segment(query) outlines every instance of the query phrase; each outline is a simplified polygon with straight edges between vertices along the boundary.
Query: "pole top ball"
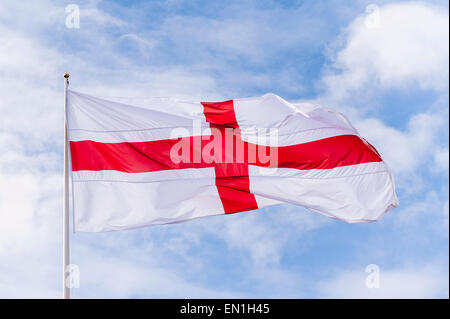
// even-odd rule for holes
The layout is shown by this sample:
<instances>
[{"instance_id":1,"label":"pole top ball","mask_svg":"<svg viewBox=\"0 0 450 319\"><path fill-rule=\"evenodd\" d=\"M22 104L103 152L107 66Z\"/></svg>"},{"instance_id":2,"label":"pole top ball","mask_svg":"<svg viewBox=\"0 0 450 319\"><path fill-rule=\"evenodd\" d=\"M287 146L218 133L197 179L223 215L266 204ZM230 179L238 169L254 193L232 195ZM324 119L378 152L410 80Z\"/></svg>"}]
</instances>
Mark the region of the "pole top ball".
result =
<instances>
[{"instance_id":1,"label":"pole top ball","mask_svg":"<svg viewBox=\"0 0 450 319\"><path fill-rule=\"evenodd\" d=\"M64 72L64 78L68 79L70 76L70 74L66 72L65 74Z\"/></svg>"}]
</instances>

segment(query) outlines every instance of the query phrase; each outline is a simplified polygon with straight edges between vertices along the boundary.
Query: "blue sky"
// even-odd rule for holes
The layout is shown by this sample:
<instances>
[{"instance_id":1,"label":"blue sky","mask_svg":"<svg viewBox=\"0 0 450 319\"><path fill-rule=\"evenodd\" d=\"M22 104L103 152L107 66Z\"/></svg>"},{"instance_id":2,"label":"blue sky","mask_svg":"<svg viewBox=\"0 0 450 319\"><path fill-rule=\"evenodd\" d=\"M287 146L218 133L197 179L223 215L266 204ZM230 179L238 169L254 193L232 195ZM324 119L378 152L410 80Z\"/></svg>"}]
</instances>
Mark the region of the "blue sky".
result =
<instances>
[{"instance_id":1,"label":"blue sky","mask_svg":"<svg viewBox=\"0 0 450 319\"><path fill-rule=\"evenodd\" d=\"M106 297L116 298L271 297L301 298L356 297L361 298L400 297L448 298L449 244L449 163L448 2L368 1L70 1L43 0L25 4L8 0L0 3L0 110L0 217L0 297L60 297L61 260L63 73L69 71L72 89L100 96L172 96L202 100L216 100L275 93L290 101L311 101L343 111L358 129L380 152L394 173L400 206L390 212L379 222L367 224L348 224L317 215L302 208L286 204L247 213L205 218L185 223L119 232L71 235L72 262L80 268L80 288L72 290L75 298ZM80 7L80 28L67 28L65 7L73 2ZM369 263L380 267L380 288L368 289L365 283Z\"/></svg>"}]
</instances>

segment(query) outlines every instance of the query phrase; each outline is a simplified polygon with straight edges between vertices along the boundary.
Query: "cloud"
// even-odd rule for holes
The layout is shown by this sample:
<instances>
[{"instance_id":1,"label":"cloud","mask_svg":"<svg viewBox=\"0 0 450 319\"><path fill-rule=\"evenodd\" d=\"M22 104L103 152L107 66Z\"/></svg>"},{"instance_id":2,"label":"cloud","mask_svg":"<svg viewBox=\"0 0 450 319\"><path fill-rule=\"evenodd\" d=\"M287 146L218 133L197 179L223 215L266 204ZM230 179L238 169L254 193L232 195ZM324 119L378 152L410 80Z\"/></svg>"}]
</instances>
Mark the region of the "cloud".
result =
<instances>
[{"instance_id":1,"label":"cloud","mask_svg":"<svg viewBox=\"0 0 450 319\"><path fill-rule=\"evenodd\" d=\"M324 77L318 82L323 94L316 99L320 102L345 110L361 134L377 148L394 173L401 206L381 222L384 232L371 234L360 248L364 258L384 258L386 271L382 269L382 285L380 289L366 289L365 284L366 274L363 267L359 270L354 270L355 257L349 271L336 272L330 279L317 285L319 297L332 298L448 298L448 284L440 281L440 277L448 278L448 264L441 261L449 256L437 247L443 246L447 251L448 229L448 181L448 175L439 173L448 172L448 9L421 3L400 3L381 6L372 6L369 14L360 15L346 28L338 42L329 49L331 61L324 71ZM429 95L431 102L424 103L411 99L406 103L392 103L392 96L411 97L418 92ZM436 262L428 264L419 264L420 256L434 257ZM398 244L392 246L392 239Z\"/></svg>"},{"instance_id":2,"label":"cloud","mask_svg":"<svg viewBox=\"0 0 450 319\"><path fill-rule=\"evenodd\" d=\"M365 272L364 266L359 270L343 271L337 274L329 280L319 284L318 294L319 298L403 298L448 298L448 267L438 263L432 263L423 265L408 265L401 268L385 269L380 266L379 288L367 288L366 283L366 279L369 274Z\"/></svg>"},{"instance_id":3,"label":"cloud","mask_svg":"<svg viewBox=\"0 0 450 319\"><path fill-rule=\"evenodd\" d=\"M434 153L429 151L435 149L439 153L439 141L437 138L442 131L447 127L448 123L440 114L432 113L420 113L412 116L409 120L406 131L402 131L393 127L388 126L376 118L365 118L357 120L355 124L362 135L370 141L380 152L384 159L396 173L410 173L416 170L421 171L428 168L433 168L433 159Z\"/></svg>"},{"instance_id":4,"label":"cloud","mask_svg":"<svg viewBox=\"0 0 450 319\"><path fill-rule=\"evenodd\" d=\"M447 8L418 2L412 3L394 3L381 6L369 5L366 13L358 16L348 25L329 49L330 62L324 70L324 75L318 84L323 94L316 99L319 103L339 108L347 114L363 136L374 145L394 172L401 187L414 180L416 184L409 189L419 187L421 176L430 172L448 171L448 102L449 36L448 32L449 16ZM415 102L412 96L421 92L430 96L431 103ZM403 97L407 101L401 100L389 99L389 95L396 97Z\"/></svg>"},{"instance_id":5,"label":"cloud","mask_svg":"<svg viewBox=\"0 0 450 319\"><path fill-rule=\"evenodd\" d=\"M102 253L97 249L84 245L77 245L77 266L79 267L80 289L73 289L73 297L92 298L195 298L222 298L242 297L246 296L238 291L217 288L206 285L202 282L196 282L188 277L185 272L174 269L171 261L166 258L161 260L161 253L157 247L147 248L139 246L132 248L131 242L126 241L117 245L129 251L110 255ZM147 255L143 255L144 251Z\"/></svg>"},{"instance_id":6,"label":"cloud","mask_svg":"<svg viewBox=\"0 0 450 319\"><path fill-rule=\"evenodd\" d=\"M25 36L19 31L0 25L0 36L5 40L0 46L0 93L3 97L0 103L1 116L0 123L0 215L2 221L0 225L0 259L2 260L0 280L0 296L7 298L39 298L59 297L59 280L62 276L59 261L61 257L60 251L60 221L62 185L60 172L62 156L55 146L63 146L60 133L62 117L61 94L57 93L51 83L54 75L59 73L57 66L62 59L54 50L47 48L34 38Z\"/></svg>"},{"instance_id":7,"label":"cloud","mask_svg":"<svg viewBox=\"0 0 450 319\"><path fill-rule=\"evenodd\" d=\"M374 6L368 15L361 15L351 23L341 37L340 45L336 45L338 53L332 53L333 61L327 74L323 79L323 86L330 97L336 100L340 100L350 97L354 94L370 94L379 89L407 89L412 86L418 86L422 89L440 92L448 90L449 48L449 15L447 10L422 3L401 3L387 5L380 7Z\"/></svg>"},{"instance_id":8,"label":"cloud","mask_svg":"<svg viewBox=\"0 0 450 319\"><path fill-rule=\"evenodd\" d=\"M443 224L447 231L448 233L449 225L449 199L447 199L447 200L443 206L442 208L442 212L444 217L444 222Z\"/></svg>"},{"instance_id":9,"label":"cloud","mask_svg":"<svg viewBox=\"0 0 450 319\"><path fill-rule=\"evenodd\" d=\"M61 248L60 236L49 236L49 234L57 234L60 227L58 220L61 204L61 178L59 173L45 173L31 170L24 167L17 169L13 166L2 164L8 164L4 156L0 156L2 163L0 170L0 215L2 219L0 226L0 258L2 262L0 269L0 296L4 298L39 298L56 297L59 290L58 279L62 276L58 262L61 257L59 246ZM11 153L6 155L13 161L17 159L26 160L27 156L17 153L11 157Z\"/></svg>"},{"instance_id":10,"label":"cloud","mask_svg":"<svg viewBox=\"0 0 450 319\"><path fill-rule=\"evenodd\" d=\"M219 17L176 15L167 18L156 32L151 32L152 36L156 37L161 45L166 45L168 41L173 45L183 47L186 51L182 52L186 57L195 59L199 54L203 59L215 61L221 60L226 65L229 61L238 62L243 59L251 63L267 64L266 59L275 53L295 47L299 42L315 45L318 33L325 33L327 29L323 21L305 13L302 9L287 9L273 8L269 11L256 8L249 10L243 9L249 5L240 2L232 4L231 8L225 8L223 14ZM302 25L308 26L313 32L297 32Z\"/></svg>"},{"instance_id":11,"label":"cloud","mask_svg":"<svg viewBox=\"0 0 450 319\"><path fill-rule=\"evenodd\" d=\"M448 172L449 168L449 148L442 147L442 148L437 149L434 153L434 164L437 171L444 171Z\"/></svg>"},{"instance_id":12,"label":"cloud","mask_svg":"<svg viewBox=\"0 0 450 319\"><path fill-rule=\"evenodd\" d=\"M88 23L100 26L126 27L128 24L124 21L105 12L96 8L94 3L87 6L83 6L80 12L80 16L82 16L84 21L86 19Z\"/></svg>"},{"instance_id":13,"label":"cloud","mask_svg":"<svg viewBox=\"0 0 450 319\"><path fill-rule=\"evenodd\" d=\"M449 234L448 223L448 190L444 189L440 191L434 190L429 190L421 196L417 195L413 197L407 198L409 199L405 204L395 215L392 220L392 226L394 231L401 235L401 241L409 245L418 245L433 246L433 241L440 241L448 239ZM426 234L433 234L432 236Z\"/></svg>"},{"instance_id":14,"label":"cloud","mask_svg":"<svg viewBox=\"0 0 450 319\"><path fill-rule=\"evenodd\" d=\"M206 232L214 232L214 229L223 228L221 232L215 235L222 239L232 251L238 251L244 256L250 257L245 259L249 262L253 262L249 265L265 266L278 265L284 254L284 248L291 241L306 233L329 224L330 220L321 216L309 212L305 209L299 209L291 205L280 205L264 211L264 217L260 216L261 214L255 212L228 217L226 222L216 219L205 225L207 227Z\"/></svg>"}]
</instances>

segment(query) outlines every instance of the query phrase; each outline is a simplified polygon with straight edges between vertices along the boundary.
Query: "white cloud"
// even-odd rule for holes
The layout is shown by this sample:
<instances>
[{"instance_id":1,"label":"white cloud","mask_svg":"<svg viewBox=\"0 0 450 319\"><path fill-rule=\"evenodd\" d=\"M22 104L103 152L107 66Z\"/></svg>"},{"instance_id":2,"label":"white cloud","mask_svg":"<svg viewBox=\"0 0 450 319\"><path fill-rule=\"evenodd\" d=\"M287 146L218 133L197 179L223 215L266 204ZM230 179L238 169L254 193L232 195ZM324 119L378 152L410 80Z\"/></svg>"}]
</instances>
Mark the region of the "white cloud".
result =
<instances>
[{"instance_id":1,"label":"white cloud","mask_svg":"<svg viewBox=\"0 0 450 319\"><path fill-rule=\"evenodd\" d=\"M420 186L420 176L425 170L438 172L448 170L447 158L448 142L448 118L449 36L448 32L449 16L447 8L418 3L397 3L380 6L369 6L369 13L358 16L345 30L341 35L340 40L330 51L332 62L327 69L321 83L324 94L318 99L320 103L340 108L351 118L363 137L367 138L380 152L386 162L401 179L396 180L401 183L416 181L407 187L411 190ZM394 120L406 128L402 129L385 124L374 109L378 103L372 101L388 91L407 95L418 90L432 92L437 97L433 105L393 105L383 104L384 115L399 109L409 110L410 118L398 118ZM368 113L377 115L368 117Z\"/></svg>"},{"instance_id":2,"label":"white cloud","mask_svg":"<svg viewBox=\"0 0 450 319\"><path fill-rule=\"evenodd\" d=\"M215 235L222 239L232 251L238 251L244 256L248 256L248 261L253 263L251 265L259 267L279 264L280 260L283 256L285 247L289 241L317 228L322 227L330 223L330 220L321 216L291 205L280 205L270 211L264 212L264 218L259 213L255 212L227 217L226 221L218 219L211 220L206 226L205 232L214 232L214 229L222 228L222 231Z\"/></svg>"},{"instance_id":3,"label":"white cloud","mask_svg":"<svg viewBox=\"0 0 450 319\"><path fill-rule=\"evenodd\" d=\"M429 113L421 113L415 115L410 118L406 130L402 131L386 125L378 119L374 118L366 118L357 120L355 124L362 136L368 139L380 152L383 158L396 173L410 173L416 170L422 170L427 168L433 168L432 162L433 152L429 151L439 147L439 142L437 137L449 123L439 114Z\"/></svg>"},{"instance_id":4,"label":"white cloud","mask_svg":"<svg viewBox=\"0 0 450 319\"><path fill-rule=\"evenodd\" d=\"M80 7L80 20L83 19L83 21L87 22L93 25L103 26L102 27L106 26L123 27L127 26L126 22L103 11L95 7L96 3L94 3L87 6ZM81 28L81 23L80 26Z\"/></svg>"},{"instance_id":5,"label":"white cloud","mask_svg":"<svg viewBox=\"0 0 450 319\"><path fill-rule=\"evenodd\" d=\"M329 280L319 284L318 295L321 298L425 298L448 298L448 268L438 263L433 264L419 265L409 265L401 268L385 269L380 265L380 277L379 288L367 288L366 283L366 279L369 274L365 272L365 268L347 271L342 271Z\"/></svg>"},{"instance_id":6,"label":"white cloud","mask_svg":"<svg viewBox=\"0 0 450 319\"><path fill-rule=\"evenodd\" d=\"M444 222L443 224L446 229L448 235L449 225L449 199L447 199L447 200L444 204L442 208L442 210L444 218Z\"/></svg>"},{"instance_id":7,"label":"white cloud","mask_svg":"<svg viewBox=\"0 0 450 319\"><path fill-rule=\"evenodd\" d=\"M444 240L449 237L448 218L448 189L439 192L435 190L429 190L421 196L417 195L415 198L409 197L403 206L399 207L399 209L392 218L391 224L396 233L401 236L401 241L408 243L431 243L431 240ZM431 238L427 234L434 234Z\"/></svg>"},{"instance_id":8,"label":"white cloud","mask_svg":"<svg viewBox=\"0 0 450 319\"><path fill-rule=\"evenodd\" d=\"M73 290L73 297L92 298L137 298L141 297L150 298L220 298L245 297L238 291L234 291L209 287L201 282L197 283L182 275L189 273L174 269L171 261L166 258L162 259L161 250L157 247L146 248L134 245L125 239L125 243L116 243L125 250L113 256L103 253L99 250L85 245L76 245L77 252L79 257L76 262L79 268L80 288Z\"/></svg>"},{"instance_id":9,"label":"white cloud","mask_svg":"<svg viewBox=\"0 0 450 319\"><path fill-rule=\"evenodd\" d=\"M53 236L48 234L60 234L59 214L61 205L61 174L30 172L26 168L19 171L6 172L3 166L0 175L0 214L2 221L0 225L0 258L2 262L0 274L0 296L4 298L21 297L57 297L58 279L62 277L58 263L60 252L60 236Z\"/></svg>"},{"instance_id":10,"label":"white cloud","mask_svg":"<svg viewBox=\"0 0 450 319\"><path fill-rule=\"evenodd\" d=\"M0 151L0 216L2 220L0 224L0 257L2 261L0 279L0 296L5 298L34 297L59 297L59 280L62 275L59 265L61 237L56 235L60 233L61 191L61 153L55 150L55 146L62 146L60 135L62 117L61 94L57 93L51 85L53 77L59 73L57 66L62 60L58 54L44 46L37 40L11 28L0 26L0 37L5 40L0 45L0 93L2 97L0 104ZM19 16L33 7L26 9L19 9ZM39 17L33 16L32 22L40 23ZM6 7L6 12L14 11L12 7Z\"/></svg>"},{"instance_id":11,"label":"white cloud","mask_svg":"<svg viewBox=\"0 0 450 319\"><path fill-rule=\"evenodd\" d=\"M448 146L447 148L441 147L443 148L438 148L434 153L434 161L436 169L436 170L441 171L447 171L448 173L449 167L449 150Z\"/></svg>"},{"instance_id":12,"label":"white cloud","mask_svg":"<svg viewBox=\"0 0 450 319\"><path fill-rule=\"evenodd\" d=\"M441 191L429 179L429 173L448 171L448 63L449 57L448 8L436 7L421 3L401 3L375 7L379 16L379 26L371 24L373 16L362 15L353 21L342 35L340 43L330 51L333 60L321 82L324 94L318 100L345 110L363 136L376 147L395 173L397 188L400 193L400 207L393 211L388 220L383 220L382 224L386 227L394 226L394 230L406 247L418 245L427 247L448 238L448 189ZM426 265L405 262L410 257L421 254L416 250L412 255L405 247L405 251L395 253L397 261L402 260L406 266L381 270L381 288L368 290L365 285L366 274L363 268L337 272L330 280L319 283L318 296L328 298L423 298L448 297L448 264L442 264L442 259ZM387 92L407 95L420 90L433 93L437 100L431 105L420 105L418 110L405 105L383 105L385 114L396 108L409 111L409 117L395 119L404 129L388 125L374 114L372 101ZM387 258L394 252L389 249L374 251L383 241L378 235L370 240L372 246L363 244L364 257L370 249L370 256ZM434 250L430 255L436 254L437 260L439 252ZM440 257L448 257L448 253Z\"/></svg>"},{"instance_id":13,"label":"white cloud","mask_svg":"<svg viewBox=\"0 0 450 319\"><path fill-rule=\"evenodd\" d=\"M280 51L295 47L300 42L312 46L316 44L317 38L327 33L328 29L327 23L303 10L303 7L284 9L276 6L270 10L262 10L257 6L241 1L231 3L213 17L205 16L174 15L165 19L156 31L150 33L150 36L157 38L162 45L168 41L174 46L183 48L183 54L190 58L200 57L210 61L220 61L223 67L230 61L238 62L243 59L251 63L265 63L265 59ZM309 32L300 32L308 27Z\"/></svg>"},{"instance_id":14,"label":"white cloud","mask_svg":"<svg viewBox=\"0 0 450 319\"><path fill-rule=\"evenodd\" d=\"M417 84L420 88L438 91L448 90L449 48L449 18L448 9L432 6L422 3L401 3L387 5L375 8L371 15L378 14L380 20L376 23L369 23L373 17L365 15L360 16L349 26L344 34L342 41L345 45L334 55L333 71L323 78L324 85L330 98L338 100L349 97L353 94L369 94L380 88L395 88L404 89Z\"/></svg>"}]
</instances>

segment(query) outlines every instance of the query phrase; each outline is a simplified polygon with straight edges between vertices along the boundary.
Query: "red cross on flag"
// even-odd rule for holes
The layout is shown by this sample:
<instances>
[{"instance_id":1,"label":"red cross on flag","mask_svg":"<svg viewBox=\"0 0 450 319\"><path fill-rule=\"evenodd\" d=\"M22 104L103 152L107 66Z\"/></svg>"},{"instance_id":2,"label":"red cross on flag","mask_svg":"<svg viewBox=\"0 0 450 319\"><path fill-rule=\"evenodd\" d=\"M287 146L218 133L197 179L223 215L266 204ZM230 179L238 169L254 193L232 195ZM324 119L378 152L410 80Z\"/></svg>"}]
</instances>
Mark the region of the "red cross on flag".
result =
<instances>
[{"instance_id":1,"label":"red cross on flag","mask_svg":"<svg viewBox=\"0 0 450 319\"><path fill-rule=\"evenodd\" d=\"M149 225L175 223L206 216L242 212L282 203L296 204L323 215L349 222L367 222L377 220L390 209L398 205L391 174L377 151L362 137L341 113L310 103L292 104L273 94L252 98L236 99L223 102L194 102L168 98L107 100L67 90L67 119L72 171L72 191L75 232L96 232L127 229Z\"/></svg>"}]
</instances>

